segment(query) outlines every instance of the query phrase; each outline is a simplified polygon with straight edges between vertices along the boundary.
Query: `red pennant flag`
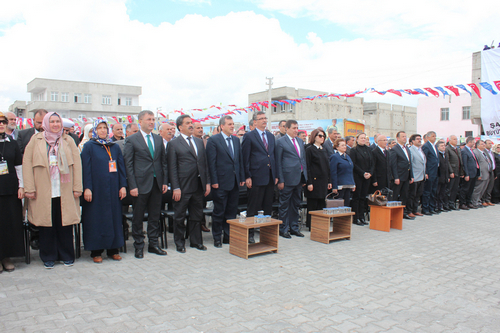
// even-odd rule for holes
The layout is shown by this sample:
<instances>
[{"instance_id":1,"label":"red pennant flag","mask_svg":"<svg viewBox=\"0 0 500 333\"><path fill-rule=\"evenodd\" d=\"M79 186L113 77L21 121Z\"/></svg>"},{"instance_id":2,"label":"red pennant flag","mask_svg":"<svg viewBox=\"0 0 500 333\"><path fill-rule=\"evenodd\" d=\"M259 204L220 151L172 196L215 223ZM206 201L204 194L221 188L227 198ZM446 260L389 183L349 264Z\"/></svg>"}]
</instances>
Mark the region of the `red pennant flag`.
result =
<instances>
[{"instance_id":1,"label":"red pennant flag","mask_svg":"<svg viewBox=\"0 0 500 333\"><path fill-rule=\"evenodd\" d=\"M453 86L446 86L444 87L451 91L457 96L461 96L460 95L458 88L457 88Z\"/></svg>"},{"instance_id":2,"label":"red pennant flag","mask_svg":"<svg viewBox=\"0 0 500 333\"><path fill-rule=\"evenodd\" d=\"M493 81L497 89L500 91L500 81Z\"/></svg>"},{"instance_id":3,"label":"red pennant flag","mask_svg":"<svg viewBox=\"0 0 500 333\"><path fill-rule=\"evenodd\" d=\"M430 88L425 88L423 89L430 93L436 97L439 97L439 93L436 91Z\"/></svg>"},{"instance_id":4,"label":"red pennant flag","mask_svg":"<svg viewBox=\"0 0 500 333\"><path fill-rule=\"evenodd\" d=\"M389 89L389 90L386 91L389 92L390 92L399 96L402 97L402 93L399 91L393 89Z\"/></svg>"},{"instance_id":5,"label":"red pennant flag","mask_svg":"<svg viewBox=\"0 0 500 333\"><path fill-rule=\"evenodd\" d=\"M198 119L196 119L192 118L192 122L200 123L201 121Z\"/></svg>"},{"instance_id":6,"label":"red pennant flag","mask_svg":"<svg viewBox=\"0 0 500 333\"><path fill-rule=\"evenodd\" d=\"M130 124L131 123L133 122L132 117L133 116L127 116L127 118Z\"/></svg>"},{"instance_id":7,"label":"red pennant flag","mask_svg":"<svg viewBox=\"0 0 500 333\"><path fill-rule=\"evenodd\" d=\"M471 87L476 94L477 94L480 99L482 98L480 94L479 88L478 88L476 84L472 83L468 84L467 85Z\"/></svg>"},{"instance_id":8,"label":"red pennant flag","mask_svg":"<svg viewBox=\"0 0 500 333\"><path fill-rule=\"evenodd\" d=\"M159 112L159 113L162 117L167 118L163 113Z\"/></svg>"},{"instance_id":9,"label":"red pennant flag","mask_svg":"<svg viewBox=\"0 0 500 333\"><path fill-rule=\"evenodd\" d=\"M419 95L420 93L414 90L410 89L404 89L404 91L410 94L415 95Z\"/></svg>"},{"instance_id":10,"label":"red pennant flag","mask_svg":"<svg viewBox=\"0 0 500 333\"><path fill-rule=\"evenodd\" d=\"M28 117L27 122L31 127L35 127L33 125L32 119L30 118L29 118Z\"/></svg>"},{"instance_id":11,"label":"red pennant flag","mask_svg":"<svg viewBox=\"0 0 500 333\"><path fill-rule=\"evenodd\" d=\"M112 119L113 119L117 122L115 123L119 123L118 118L115 116L113 116Z\"/></svg>"}]
</instances>

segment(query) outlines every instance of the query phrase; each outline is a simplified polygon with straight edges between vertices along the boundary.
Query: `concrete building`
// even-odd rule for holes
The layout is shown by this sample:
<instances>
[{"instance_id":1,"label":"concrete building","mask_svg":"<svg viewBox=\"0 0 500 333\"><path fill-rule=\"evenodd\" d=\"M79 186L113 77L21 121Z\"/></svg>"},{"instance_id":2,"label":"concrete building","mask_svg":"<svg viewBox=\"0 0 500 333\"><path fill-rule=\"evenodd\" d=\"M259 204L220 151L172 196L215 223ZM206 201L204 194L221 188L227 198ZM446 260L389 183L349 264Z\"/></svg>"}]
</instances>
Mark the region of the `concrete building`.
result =
<instances>
[{"instance_id":1,"label":"concrete building","mask_svg":"<svg viewBox=\"0 0 500 333\"><path fill-rule=\"evenodd\" d=\"M416 130L416 108L404 106L381 103L364 103L363 97L341 98L330 97L332 98L318 98L312 101L305 100L294 105L290 105L284 104L277 107L272 107L272 110L263 109L267 114L270 122L274 122L291 119L300 120L309 120L343 118L359 120L365 122L365 131L369 137L378 132L393 137L398 131L403 130L409 133L414 133ZM326 92L303 89L296 89L292 87L282 87L273 89L271 97L273 101L278 100L294 99L325 94ZM268 100L268 91L260 92L249 94L249 104ZM250 112L249 119L253 115Z\"/></svg>"},{"instance_id":2,"label":"concrete building","mask_svg":"<svg viewBox=\"0 0 500 333\"><path fill-rule=\"evenodd\" d=\"M37 78L28 83L27 90L31 95L31 100L26 105L24 117L33 117L34 110L45 109L49 111L56 111L66 118L74 118L131 115L137 115L141 110L139 103L139 97L142 93L142 88L138 86L132 86L98 83ZM10 107L15 108L16 103L21 103L19 100Z\"/></svg>"},{"instance_id":3,"label":"concrete building","mask_svg":"<svg viewBox=\"0 0 500 333\"><path fill-rule=\"evenodd\" d=\"M472 93L471 104L471 120L472 124L478 125L480 128L480 133L476 135L480 135L483 133L481 119L481 101L478 96L474 93ZM481 51L473 53L472 59L472 83L474 83L480 87L479 83L481 82Z\"/></svg>"},{"instance_id":4,"label":"concrete building","mask_svg":"<svg viewBox=\"0 0 500 333\"><path fill-rule=\"evenodd\" d=\"M13 113L18 117L23 117L23 118L27 116L27 110L26 112L27 106L27 105L26 101L20 101L16 100L13 104L10 105L8 110Z\"/></svg>"},{"instance_id":5,"label":"concrete building","mask_svg":"<svg viewBox=\"0 0 500 333\"><path fill-rule=\"evenodd\" d=\"M445 98L423 97L419 98L417 110L417 132L422 135L429 131L435 131L438 137L443 138L452 135L459 137L476 136L480 135L481 125L472 123L471 97L467 94L463 94L459 96L452 95Z\"/></svg>"}]
</instances>

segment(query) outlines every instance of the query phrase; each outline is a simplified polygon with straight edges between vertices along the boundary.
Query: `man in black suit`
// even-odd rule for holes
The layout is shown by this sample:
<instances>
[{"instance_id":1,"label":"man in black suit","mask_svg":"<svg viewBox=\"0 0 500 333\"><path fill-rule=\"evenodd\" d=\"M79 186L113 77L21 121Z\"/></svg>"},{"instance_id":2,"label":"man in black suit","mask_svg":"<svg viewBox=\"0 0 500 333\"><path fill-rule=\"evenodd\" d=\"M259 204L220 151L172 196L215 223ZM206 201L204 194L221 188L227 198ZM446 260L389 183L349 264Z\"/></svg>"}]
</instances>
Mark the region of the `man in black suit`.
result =
<instances>
[{"instance_id":1,"label":"man in black suit","mask_svg":"<svg viewBox=\"0 0 500 333\"><path fill-rule=\"evenodd\" d=\"M252 131L245 134L242 145L243 163L245 171L245 180L248 191L248 198L247 217L256 216L259 210L263 210L265 215L271 215L274 196L274 185L276 185L278 180L275 157L275 138L270 132L266 130L267 122L267 118L265 112L259 111L254 113L253 118L256 128ZM254 243L254 229L249 230L249 243Z\"/></svg>"},{"instance_id":2,"label":"man in black suit","mask_svg":"<svg viewBox=\"0 0 500 333\"><path fill-rule=\"evenodd\" d=\"M356 138L353 136L347 136L345 137L346 145L346 152L349 156L350 153L350 150L353 148L356 141Z\"/></svg>"},{"instance_id":3,"label":"man in black suit","mask_svg":"<svg viewBox=\"0 0 500 333\"><path fill-rule=\"evenodd\" d=\"M189 212L189 224L190 246L199 250L206 251L207 249L203 244L201 229L201 223L204 218L203 210L204 204L204 197L208 196L210 192L210 179L205 148L202 140L193 136L194 127L191 117L187 115L180 115L176 121L176 125L180 133L179 137L170 141L167 147L167 157L170 181L171 187L173 191L174 225L174 239L176 246L176 250L181 253L185 253L185 236L186 227L185 222L187 209Z\"/></svg>"},{"instance_id":4,"label":"man in black suit","mask_svg":"<svg viewBox=\"0 0 500 333\"><path fill-rule=\"evenodd\" d=\"M34 120L34 127L27 129L19 131L17 141L19 145L22 154L24 154L24 150L33 135L43 130L42 126L42 122L44 117L48 112L48 111L44 109L40 109L35 112L33 122Z\"/></svg>"},{"instance_id":5,"label":"man in black suit","mask_svg":"<svg viewBox=\"0 0 500 333\"><path fill-rule=\"evenodd\" d=\"M461 153L464 171L464 178L461 179L460 190L460 206L459 208L463 210L476 209L477 207L472 204L472 196L477 178L479 175L479 164L477 158L474 153L473 148L475 144L475 139L472 137L466 137L466 145L462 148Z\"/></svg>"},{"instance_id":6,"label":"man in black suit","mask_svg":"<svg viewBox=\"0 0 500 333\"><path fill-rule=\"evenodd\" d=\"M445 153L449 163L450 182L448 184L448 209L453 210L459 210L456 206L456 202L459 186L460 181L464 176L463 166L461 154L460 149L457 144L458 144L458 138L454 135L449 136L449 141L446 147Z\"/></svg>"},{"instance_id":7,"label":"man in black suit","mask_svg":"<svg viewBox=\"0 0 500 333\"><path fill-rule=\"evenodd\" d=\"M229 244L229 226L226 220L235 218L237 213L239 197L239 187L244 185L244 175L243 162L240 144L240 140L232 134L234 130L234 122L231 116L226 115L220 118L221 133L215 135L209 138L207 142L206 152L212 187L212 196L214 207L212 218L212 231L214 239L214 246L218 248L222 247L222 243ZM222 230L225 235L222 237Z\"/></svg>"},{"instance_id":8,"label":"man in black suit","mask_svg":"<svg viewBox=\"0 0 500 333\"><path fill-rule=\"evenodd\" d=\"M378 136L382 135L379 133L375 133L373 137L374 137L374 141L370 146L370 148L375 149L376 145L377 147L378 141Z\"/></svg>"},{"instance_id":9,"label":"man in black suit","mask_svg":"<svg viewBox=\"0 0 500 333\"><path fill-rule=\"evenodd\" d=\"M333 146L337 136L337 132L335 128L330 127L327 133L328 137L329 138L324 141L323 146L326 150L327 152L328 158L336 152Z\"/></svg>"},{"instance_id":10,"label":"man in black suit","mask_svg":"<svg viewBox=\"0 0 500 333\"><path fill-rule=\"evenodd\" d=\"M390 174L390 167L389 152L386 148L388 140L386 136L380 135L377 138L377 145L372 149L372 153L375 164L375 171L372 178L372 187L370 192L372 193L377 190L381 190L385 188L389 188L391 179Z\"/></svg>"},{"instance_id":11,"label":"man in black suit","mask_svg":"<svg viewBox=\"0 0 500 333\"><path fill-rule=\"evenodd\" d=\"M430 131L426 134L427 142L423 144L422 149L426 157L426 174L429 176L424 185L424 190L422 198L422 213L425 215L431 215L440 212L436 210L437 202L438 174L439 160L438 153L437 149L435 145L436 139L436 134L434 131Z\"/></svg>"},{"instance_id":12,"label":"man in black suit","mask_svg":"<svg viewBox=\"0 0 500 333\"><path fill-rule=\"evenodd\" d=\"M396 134L397 143L391 150L390 159L390 163L393 180L391 185L391 189L393 192L393 200L400 201L406 206L404 210L404 218L412 220L416 218L408 216L409 212L407 204L407 200L409 192L409 184L414 182L413 176L411 158L411 154L409 150L406 146L407 140L407 134L403 131L401 131Z\"/></svg>"},{"instance_id":13,"label":"man in black suit","mask_svg":"<svg viewBox=\"0 0 500 333\"><path fill-rule=\"evenodd\" d=\"M144 239L143 228L143 222L144 214L147 208L148 214L148 226L147 230L148 238L148 252L160 255L168 254L158 246L160 210L161 212L162 193L167 192L168 174L165 151L161 136L152 133L155 121L153 111L145 110L140 112L138 116L140 127L140 131L130 136L125 140L124 149L124 157L127 173L127 179L130 191L130 195L135 198L132 223L132 235L134 239L135 257L139 259L143 258Z\"/></svg>"}]
</instances>

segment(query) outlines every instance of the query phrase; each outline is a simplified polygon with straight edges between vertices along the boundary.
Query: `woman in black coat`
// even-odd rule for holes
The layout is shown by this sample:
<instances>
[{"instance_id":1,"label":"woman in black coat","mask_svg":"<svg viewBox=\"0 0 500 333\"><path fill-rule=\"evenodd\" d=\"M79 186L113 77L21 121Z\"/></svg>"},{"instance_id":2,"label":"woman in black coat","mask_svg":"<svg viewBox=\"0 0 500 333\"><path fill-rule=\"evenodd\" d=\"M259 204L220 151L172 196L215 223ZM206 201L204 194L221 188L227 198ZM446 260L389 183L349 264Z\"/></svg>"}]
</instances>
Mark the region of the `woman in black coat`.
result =
<instances>
[{"instance_id":1,"label":"woman in black coat","mask_svg":"<svg viewBox=\"0 0 500 333\"><path fill-rule=\"evenodd\" d=\"M354 179L356 186L356 190L353 194L351 205L352 209L355 214L354 219L354 223L360 225L367 225L364 218L366 201L366 198L369 192L370 180L374 172L374 162L371 150L367 144L367 138L365 133L361 133L357 135L356 146L350 150L350 157L354 165Z\"/></svg>"},{"instance_id":2,"label":"woman in black coat","mask_svg":"<svg viewBox=\"0 0 500 333\"><path fill-rule=\"evenodd\" d=\"M308 175L307 184L305 195L307 199L307 211L322 210L325 206L325 199L328 190L332 188L330 180L329 159L326 149L324 149L322 145L326 137L325 131L316 128L311 134L309 140L309 144L306 150L306 159ZM308 213L306 225L310 231L311 223L311 217Z\"/></svg>"}]
</instances>

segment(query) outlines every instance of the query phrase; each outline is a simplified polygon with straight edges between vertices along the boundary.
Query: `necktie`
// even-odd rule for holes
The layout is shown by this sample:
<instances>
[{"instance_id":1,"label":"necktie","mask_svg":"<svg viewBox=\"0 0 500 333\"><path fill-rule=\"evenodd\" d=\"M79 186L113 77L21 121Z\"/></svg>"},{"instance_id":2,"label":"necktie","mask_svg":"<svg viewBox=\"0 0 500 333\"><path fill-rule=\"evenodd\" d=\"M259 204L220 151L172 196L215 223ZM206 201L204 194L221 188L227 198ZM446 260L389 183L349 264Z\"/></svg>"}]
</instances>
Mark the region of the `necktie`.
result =
<instances>
[{"instance_id":1,"label":"necktie","mask_svg":"<svg viewBox=\"0 0 500 333\"><path fill-rule=\"evenodd\" d=\"M263 132L262 135L263 142L266 149L267 152L268 150L268 145L265 132Z\"/></svg>"},{"instance_id":2,"label":"necktie","mask_svg":"<svg viewBox=\"0 0 500 333\"><path fill-rule=\"evenodd\" d=\"M296 143L296 138L293 138L293 142L297 153L300 159L300 153L298 147ZM303 166L301 164L301 171L303 170Z\"/></svg>"},{"instance_id":3,"label":"necktie","mask_svg":"<svg viewBox=\"0 0 500 333\"><path fill-rule=\"evenodd\" d=\"M148 134L147 136L146 134L147 140L147 142L150 153L153 159L154 157L154 152L151 140L150 139L150 134Z\"/></svg>"},{"instance_id":4,"label":"necktie","mask_svg":"<svg viewBox=\"0 0 500 333\"><path fill-rule=\"evenodd\" d=\"M383 153L386 158L387 156L387 154L385 149L383 149Z\"/></svg>"},{"instance_id":5,"label":"necktie","mask_svg":"<svg viewBox=\"0 0 500 333\"><path fill-rule=\"evenodd\" d=\"M489 158L486 154L487 153L483 152L483 155L486 160L488 164L488 171L491 171L492 170L491 166L491 162Z\"/></svg>"},{"instance_id":6,"label":"necktie","mask_svg":"<svg viewBox=\"0 0 500 333\"><path fill-rule=\"evenodd\" d=\"M479 169L479 165L476 157L473 151L471 150L473 149L470 150L474 159L475 160L477 169Z\"/></svg>"},{"instance_id":7,"label":"necktie","mask_svg":"<svg viewBox=\"0 0 500 333\"><path fill-rule=\"evenodd\" d=\"M190 140L193 138L189 136L190 137L187 137L189 144L192 150L195 155L196 156L197 156L196 151L194 148L194 142Z\"/></svg>"},{"instance_id":8,"label":"necktie","mask_svg":"<svg viewBox=\"0 0 500 333\"><path fill-rule=\"evenodd\" d=\"M231 138L227 137L229 138L226 138L226 139L228 143L228 148L231 156L234 160L234 154L231 142Z\"/></svg>"}]
</instances>

